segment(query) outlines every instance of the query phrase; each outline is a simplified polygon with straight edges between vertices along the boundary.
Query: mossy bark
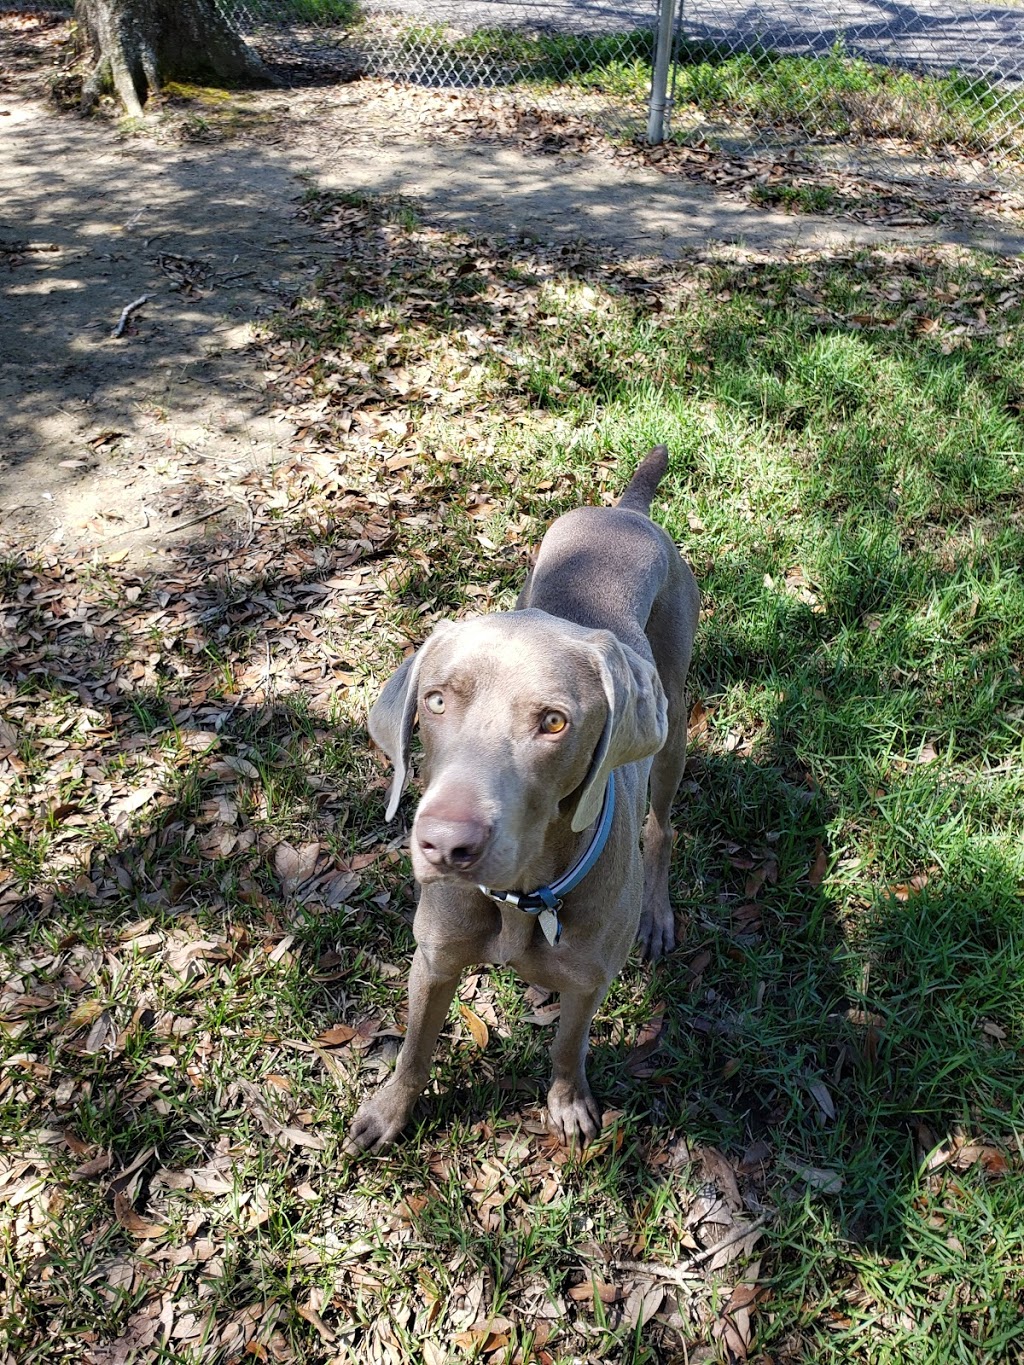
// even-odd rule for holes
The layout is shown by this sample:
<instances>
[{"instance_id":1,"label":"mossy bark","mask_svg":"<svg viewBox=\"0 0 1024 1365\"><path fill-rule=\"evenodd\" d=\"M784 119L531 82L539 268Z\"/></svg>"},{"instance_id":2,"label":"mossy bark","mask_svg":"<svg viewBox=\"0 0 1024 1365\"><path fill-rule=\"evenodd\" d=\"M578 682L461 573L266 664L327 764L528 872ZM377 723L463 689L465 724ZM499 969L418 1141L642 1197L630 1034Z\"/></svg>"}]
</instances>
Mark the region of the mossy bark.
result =
<instances>
[{"instance_id":1,"label":"mossy bark","mask_svg":"<svg viewBox=\"0 0 1024 1365\"><path fill-rule=\"evenodd\" d=\"M169 80L214 81L232 84L273 84L272 78L260 59L219 13L213 0L75 0L75 16L84 45L96 63L83 88L81 105L84 113L93 107L101 91L110 84L128 114L141 117L146 99Z\"/></svg>"}]
</instances>

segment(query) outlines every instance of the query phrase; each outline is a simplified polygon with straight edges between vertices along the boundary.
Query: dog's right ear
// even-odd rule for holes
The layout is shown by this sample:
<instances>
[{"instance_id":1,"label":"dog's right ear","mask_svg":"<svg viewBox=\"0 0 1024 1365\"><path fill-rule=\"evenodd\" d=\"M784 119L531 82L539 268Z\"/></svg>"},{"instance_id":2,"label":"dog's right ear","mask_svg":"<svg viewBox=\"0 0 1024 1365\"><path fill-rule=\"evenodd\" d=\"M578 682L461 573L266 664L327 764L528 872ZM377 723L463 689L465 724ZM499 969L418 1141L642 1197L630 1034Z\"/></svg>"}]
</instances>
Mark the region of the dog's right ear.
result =
<instances>
[{"instance_id":1,"label":"dog's right ear","mask_svg":"<svg viewBox=\"0 0 1024 1365\"><path fill-rule=\"evenodd\" d=\"M388 757L394 770L387 803L386 820L391 821L396 813L401 795L410 777L409 755L417 705L417 680L420 656L418 651L403 662L387 682L369 714L368 727L372 740Z\"/></svg>"},{"instance_id":2,"label":"dog's right ear","mask_svg":"<svg viewBox=\"0 0 1024 1365\"><path fill-rule=\"evenodd\" d=\"M393 779L389 789L386 816L388 822L394 818L403 791L411 775L410 762L411 739L416 718L419 670L427 647L426 643L421 649L406 659L389 679L369 714L368 727L372 740L386 754L394 769ZM431 635L431 640L447 626L442 622Z\"/></svg>"}]
</instances>

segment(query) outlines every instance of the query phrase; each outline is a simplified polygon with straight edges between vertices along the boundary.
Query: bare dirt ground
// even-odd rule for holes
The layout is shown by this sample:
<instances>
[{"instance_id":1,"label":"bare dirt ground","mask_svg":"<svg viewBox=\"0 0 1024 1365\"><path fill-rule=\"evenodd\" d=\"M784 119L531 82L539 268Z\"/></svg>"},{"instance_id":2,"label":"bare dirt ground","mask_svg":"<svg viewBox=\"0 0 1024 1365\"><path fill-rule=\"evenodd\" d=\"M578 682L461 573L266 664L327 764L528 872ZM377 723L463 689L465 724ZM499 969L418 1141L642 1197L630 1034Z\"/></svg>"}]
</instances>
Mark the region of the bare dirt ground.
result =
<instances>
[{"instance_id":1,"label":"bare dirt ground","mask_svg":"<svg viewBox=\"0 0 1024 1365\"><path fill-rule=\"evenodd\" d=\"M896 231L888 225L789 215L753 208L736 195L579 148L579 141L485 137L455 97L364 81L337 87L249 93L209 112L165 106L142 131L57 111L45 98L66 31L51 19L0 17L0 250L0 541L19 550L50 543L109 562L155 563L183 529L246 530L247 508L240 481L278 459L293 432L268 399L256 337L268 314L314 279L327 250L296 217L296 203L309 186L405 196L427 221L480 234L528 232L542 241L582 239L636 256L676 255L726 242L769 254L887 241L964 240L1004 254L1022 250L1024 235L1012 221L951 221L946 227ZM144 297L115 336L122 309Z\"/></svg>"}]
</instances>

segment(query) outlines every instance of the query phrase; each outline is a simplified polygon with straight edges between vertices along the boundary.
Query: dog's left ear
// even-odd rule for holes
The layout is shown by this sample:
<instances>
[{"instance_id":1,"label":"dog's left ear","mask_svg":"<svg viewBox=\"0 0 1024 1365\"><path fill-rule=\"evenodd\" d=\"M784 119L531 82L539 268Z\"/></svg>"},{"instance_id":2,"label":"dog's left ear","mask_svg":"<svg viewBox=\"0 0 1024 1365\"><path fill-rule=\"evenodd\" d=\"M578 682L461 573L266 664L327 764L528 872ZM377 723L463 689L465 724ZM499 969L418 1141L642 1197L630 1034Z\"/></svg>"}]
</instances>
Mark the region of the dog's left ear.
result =
<instances>
[{"instance_id":1,"label":"dog's left ear","mask_svg":"<svg viewBox=\"0 0 1024 1365\"><path fill-rule=\"evenodd\" d=\"M667 701L656 667L609 632L600 631L591 643L607 701L606 723L597 745L571 824L574 831L579 832L589 827L600 814L609 774L614 768L648 757L661 749L667 738Z\"/></svg>"}]
</instances>

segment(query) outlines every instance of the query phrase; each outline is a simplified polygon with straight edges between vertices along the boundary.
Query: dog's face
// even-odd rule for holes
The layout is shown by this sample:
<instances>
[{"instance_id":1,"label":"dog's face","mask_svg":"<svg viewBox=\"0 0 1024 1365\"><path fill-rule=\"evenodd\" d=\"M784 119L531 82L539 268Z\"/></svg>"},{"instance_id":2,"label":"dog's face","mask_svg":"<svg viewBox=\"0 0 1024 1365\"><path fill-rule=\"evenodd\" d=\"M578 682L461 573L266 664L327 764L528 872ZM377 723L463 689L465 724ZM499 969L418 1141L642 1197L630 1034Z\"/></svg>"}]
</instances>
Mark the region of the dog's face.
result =
<instances>
[{"instance_id":1,"label":"dog's face","mask_svg":"<svg viewBox=\"0 0 1024 1365\"><path fill-rule=\"evenodd\" d=\"M421 884L445 878L487 885L496 890L523 889L542 860L550 828L561 820L579 832L594 823L611 769L657 752L666 737L666 703L654 666L604 631L586 629L534 609L493 615L438 627L421 649L389 681L370 716L371 735L392 760L396 770L388 812L391 817L408 774L408 751L414 719L418 716L425 757L423 794L413 825L411 847L414 872Z\"/></svg>"}]
</instances>

